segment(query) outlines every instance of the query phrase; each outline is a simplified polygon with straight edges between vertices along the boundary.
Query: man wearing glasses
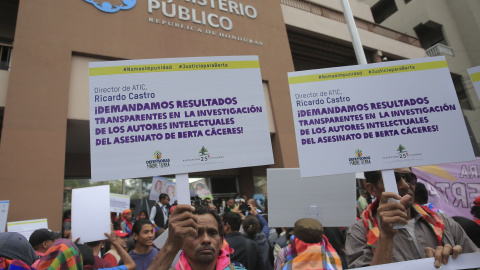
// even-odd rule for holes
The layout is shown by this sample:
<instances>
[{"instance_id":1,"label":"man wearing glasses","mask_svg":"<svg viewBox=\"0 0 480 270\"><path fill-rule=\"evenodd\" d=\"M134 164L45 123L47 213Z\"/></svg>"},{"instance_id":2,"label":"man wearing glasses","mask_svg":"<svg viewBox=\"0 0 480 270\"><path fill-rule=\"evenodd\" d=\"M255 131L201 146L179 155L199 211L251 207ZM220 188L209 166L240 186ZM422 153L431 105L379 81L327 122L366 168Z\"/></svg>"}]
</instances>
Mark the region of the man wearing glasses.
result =
<instances>
[{"instance_id":1,"label":"man wearing glasses","mask_svg":"<svg viewBox=\"0 0 480 270\"><path fill-rule=\"evenodd\" d=\"M439 267L443 264L447 264L449 255L455 258L461 253L467 253L480 251L468 237L458 223L446 215L433 212L427 208L414 203L415 186L417 179L409 168L395 169L395 178L397 183L398 193L385 192L382 176L380 171L365 172L366 188L369 193L377 198L361 215L361 219L349 228L346 239L346 251L349 268L353 268L419 259L429 257L435 257L435 267ZM405 228L399 229L392 228L395 223L405 224ZM400 201L389 201L389 199L395 199Z\"/></svg>"}]
</instances>

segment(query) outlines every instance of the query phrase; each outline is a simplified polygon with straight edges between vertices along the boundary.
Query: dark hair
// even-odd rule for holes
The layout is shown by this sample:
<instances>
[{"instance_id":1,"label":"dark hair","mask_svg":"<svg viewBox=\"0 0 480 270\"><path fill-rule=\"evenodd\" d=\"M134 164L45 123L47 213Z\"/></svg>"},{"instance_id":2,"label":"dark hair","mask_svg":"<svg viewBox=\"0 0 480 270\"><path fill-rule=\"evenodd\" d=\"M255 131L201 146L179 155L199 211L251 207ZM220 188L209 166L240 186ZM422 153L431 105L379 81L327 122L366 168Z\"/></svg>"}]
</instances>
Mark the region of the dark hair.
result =
<instances>
[{"instance_id":1,"label":"dark hair","mask_svg":"<svg viewBox=\"0 0 480 270\"><path fill-rule=\"evenodd\" d=\"M235 198L231 197L229 198L228 198L227 202L231 200L233 200L235 203Z\"/></svg>"},{"instance_id":2,"label":"dark hair","mask_svg":"<svg viewBox=\"0 0 480 270\"><path fill-rule=\"evenodd\" d=\"M479 207L475 205L473 207L472 205L471 212L471 213L474 217L479 218L480 218L480 207Z\"/></svg>"},{"instance_id":3,"label":"dark hair","mask_svg":"<svg viewBox=\"0 0 480 270\"><path fill-rule=\"evenodd\" d=\"M364 175L367 183L371 183L375 185L376 186L378 182L381 178L381 171L367 171L369 172L364 172Z\"/></svg>"},{"instance_id":4,"label":"dark hair","mask_svg":"<svg viewBox=\"0 0 480 270\"><path fill-rule=\"evenodd\" d=\"M151 221L147 219L141 219L137 221L136 221L133 226L132 229L132 236L135 232L135 234L139 235L141 230L142 230L143 225L152 225Z\"/></svg>"},{"instance_id":5,"label":"dark hair","mask_svg":"<svg viewBox=\"0 0 480 270\"><path fill-rule=\"evenodd\" d=\"M130 203L130 208L135 208L137 206L133 203Z\"/></svg>"},{"instance_id":6,"label":"dark hair","mask_svg":"<svg viewBox=\"0 0 480 270\"><path fill-rule=\"evenodd\" d=\"M122 230L121 225L122 221L120 220L116 220L118 221L113 222L113 226L114 230Z\"/></svg>"},{"instance_id":7,"label":"dark hair","mask_svg":"<svg viewBox=\"0 0 480 270\"><path fill-rule=\"evenodd\" d=\"M94 265L94 257L92 249L87 245L79 244L77 244L77 246L82 256L83 264L85 266L89 265L92 266Z\"/></svg>"},{"instance_id":8,"label":"dark hair","mask_svg":"<svg viewBox=\"0 0 480 270\"><path fill-rule=\"evenodd\" d=\"M142 212L141 210L137 216L138 219L140 216L140 214L145 213L146 217L146 219L149 219L149 215L147 211L146 210L142 210Z\"/></svg>"},{"instance_id":9,"label":"dark hair","mask_svg":"<svg viewBox=\"0 0 480 270\"><path fill-rule=\"evenodd\" d=\"M224 229L221 218L214 212L210 210L204 206L196 206L194 211L193 212L194 215L200 215L209 214L213 216L217 222L218 230L221 237L224 238Z\"/></svg>"},{"instance_id":10,"label":"dark hair","mask_svg":"<svg viewBox=\"0 0 480 270\"><path fill-rule=\"evenodd\" d=\"M239 231L242 222L240 214L233 212L225 212L223 216L223 220L224 224L229 224L232 230L235 231Z\"/></svg>"},{"instance_id":11,"label":"dark hair","mask_svg":"<svg viewBox=\"0 0 480 270\"><path fill-rule=\"evenodd\" d=\"M95 241L86 243L84 244L92 248L99 246L101 244L102 240L98 240L100 241Z\"/></svg>"},{"instance_id":12,"label":"dark hair","mask_svg":"<svg viewBox=\"0 0 480 270\"><path fill-rule=\"evenodd\" d=\"M248 215L243 222L243 229L249 238L253 239L257 233L259 233L261 229L261 226L259 221L257 217L253 215Z\"/></svg>"},{"instance_id":13,"label":"dark hair","mask_svg":"<svg viewBox=\"0 0 480 270\"><path fill-rule=\"evenodd\" d=\"M68 219L68 216L71 216L71 210L66 210L65 212L64 210L62 221L66 221L64 220Z\"/></svg>"},{"instance_id":14,"label":"dark hair","mask_svg":"<svg viewBox=\"0 0 480 270\"><path fill-rule=\"evenodd\" d=\"M417 182L415 188L415 202L421 205L428 203L428 199L429 195L428 196L428 191L423 183Z\"/></svg>"},{"instance_id":15,"label":"dark hair","mask_svg":"<svg viewBox=\"0 0 480 270\"><path fill-rule=\"evenodd\" d=\"M474 243L477 247L480 247L480 226L476 222L464 217L463 217L456 216L452 217L463 229L467 235Z\"/></svg>"},{"instance_id":16,"label":"dark hair","mask_svg":"<svg viewBox=\"0 0 480 270\"><path fill-rule=\"evenodd\" d=\"M164 198L169 197L169 195L165 193L161 193L159 196L159 201L163 200Z\"/></svg>"}]
</instances>

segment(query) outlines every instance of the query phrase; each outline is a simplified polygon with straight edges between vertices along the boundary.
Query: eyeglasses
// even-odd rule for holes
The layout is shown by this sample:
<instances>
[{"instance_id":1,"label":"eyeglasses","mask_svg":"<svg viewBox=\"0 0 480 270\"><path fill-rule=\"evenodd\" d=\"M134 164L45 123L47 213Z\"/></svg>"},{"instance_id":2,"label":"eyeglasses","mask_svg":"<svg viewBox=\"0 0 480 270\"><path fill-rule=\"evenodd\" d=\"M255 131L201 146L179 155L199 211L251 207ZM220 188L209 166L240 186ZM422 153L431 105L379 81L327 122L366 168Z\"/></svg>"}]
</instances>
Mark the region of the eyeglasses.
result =
<instances>
[{"instance_id":1,"label":"eyeglasses","mask_svg":"<svg viewBox=\"0 0 480 270\"><path fill-rule=\"evenodd\" d=\"M413 173L406 173L394 172L396 181L397 182L401 181L402 177L409 185L415 186L417 182L417 176Z\"/></svg>"}]
</instances>

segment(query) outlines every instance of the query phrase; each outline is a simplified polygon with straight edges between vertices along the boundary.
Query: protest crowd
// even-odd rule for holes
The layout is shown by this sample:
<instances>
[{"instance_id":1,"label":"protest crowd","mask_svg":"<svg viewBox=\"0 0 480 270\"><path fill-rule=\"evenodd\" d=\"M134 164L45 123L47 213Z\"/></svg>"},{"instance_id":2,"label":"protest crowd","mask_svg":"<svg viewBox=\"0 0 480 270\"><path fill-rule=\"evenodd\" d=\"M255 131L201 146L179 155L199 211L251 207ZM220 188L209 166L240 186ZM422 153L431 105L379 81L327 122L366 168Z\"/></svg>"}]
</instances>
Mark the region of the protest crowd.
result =
<instances>
[{"instance_id":1,"label":"protest crowd","mask_svg":"<svg viewBox=\"0 0 480 270\"><path fill-rule=\"evenodd\" d=\"M158 202L149 213L144 210L133 216L134 205L124 210L120 217L112 213L112 232L104 232L107 240L103 240L79 244L80 240L71 238L71 211L64 212L63 231L57 233L45 228L34 231L28 240L21 234L14 232L0 233L0 270L35 269L116 269L120 270L201 269L247 269L252 270L269 269L347 269L427 258L431 258L436 269L465 253L480 252L480 196L475 199L471 212L473 220L460 217L450 217L428 202L428 192L408 167L394 170L398 193L385 192L381 171L365 172L365 183L357 203L357 221L349 228L323 227L320 221L309 218L297 219L293 228L271 228L268 224L268 200L261 204L252 198L233 198L193 200L191 205L170 204L169 194L161 193ZM168 235L162 247L156 247L153 240L164 233ZM394 229L394 224L403 224L404 228Z\"/></svg>"}]
</instances>

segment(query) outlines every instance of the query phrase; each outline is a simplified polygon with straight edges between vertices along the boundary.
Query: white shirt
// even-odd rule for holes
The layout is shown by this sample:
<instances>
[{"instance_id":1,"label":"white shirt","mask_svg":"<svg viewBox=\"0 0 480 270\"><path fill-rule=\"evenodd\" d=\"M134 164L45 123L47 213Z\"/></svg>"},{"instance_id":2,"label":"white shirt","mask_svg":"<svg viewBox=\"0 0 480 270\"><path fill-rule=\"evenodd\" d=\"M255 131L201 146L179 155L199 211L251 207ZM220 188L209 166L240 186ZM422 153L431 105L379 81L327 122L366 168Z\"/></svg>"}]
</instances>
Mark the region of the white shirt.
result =
<instances>
[{"instance_id":1,"label":"white shirt","mask_svg":"<svg viewBox=\"0 0 480 270\"><path fill-rule=\"evenodd\" d=\"M167 211L166 207L164 207L164 205L159 202L158 203L158 204L163 211L164 221L165 225L166 224L168 219L168 215L166 211ZM156 207L153 207L151 211L150 217L150 221L154 224L155 224L155 221L154 221L156 214Z\"/></svg>"}]
</instances>

